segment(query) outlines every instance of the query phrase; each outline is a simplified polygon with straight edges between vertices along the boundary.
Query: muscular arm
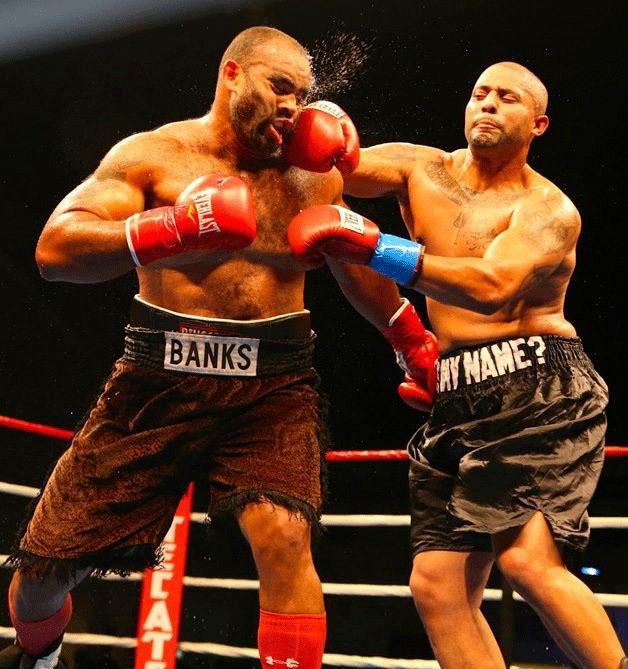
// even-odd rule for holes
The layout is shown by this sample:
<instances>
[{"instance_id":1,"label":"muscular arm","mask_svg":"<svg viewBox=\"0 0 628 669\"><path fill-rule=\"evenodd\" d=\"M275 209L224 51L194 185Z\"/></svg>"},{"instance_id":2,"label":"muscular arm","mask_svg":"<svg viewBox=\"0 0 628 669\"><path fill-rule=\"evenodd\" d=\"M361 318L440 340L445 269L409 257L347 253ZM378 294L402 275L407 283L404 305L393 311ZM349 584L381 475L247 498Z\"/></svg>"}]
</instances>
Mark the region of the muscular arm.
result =
<instances>
[{"instance_id":1,"label":"muscular arm","mask_svg":"<svg viewBox=\"0 0 628 669\"><path fill-rule=\"evenodd\" d=\"M407 143L387 143L360 149L360 161L356 170L350 174L345 175L344 186L345 193L356 197L369 198L404 195L407 191L407 181L418 152L423 148Z\"/></svg>"},{"instance_id":2,"label":"muscular arm","mask_svg":"<svg viewBox=\"0 0 628 669\"><path fill-rule=\"evenodd\" d=\"M40 236L36 250L36 261L43 279L54 281L64 281L76 283L94 283L116 278L135 268L126 239L124 222L127 217L144 209L145 203L144 189L148 176L148 169L140 158L145 140L138 135L117 144L107 155L94 173L63 198L50 216Z\"/></svg>"},{"instance_id":3,"label":"muscular arm","mask_svg":"<svg viewBox=\"0 0 628 669\"><path fill-rule=\"evenodd\" d=\"M487 315L494 313L541 284L562 265L571 273L575 260L575 248L580 229L580 216L571 202L562 194L539 189L530 196L515 212L508 228L494 238L482 258L468 257L445 257L425 254L422 271L413 287L425 295L446 304L463 308Z\"/></svg>"},{"instance_id":4,"label":"muscular arm","mask_svg":"<svg viewBox=\"0 0 628 669\"><path fill-rule=\"evenodd\" d=\"M327 263L343 294L356 311L379 330L383 329L401 304L401 296L395 282L382 276L366 266L345 264L327 257Z\"/></svg>"}]
</instances>

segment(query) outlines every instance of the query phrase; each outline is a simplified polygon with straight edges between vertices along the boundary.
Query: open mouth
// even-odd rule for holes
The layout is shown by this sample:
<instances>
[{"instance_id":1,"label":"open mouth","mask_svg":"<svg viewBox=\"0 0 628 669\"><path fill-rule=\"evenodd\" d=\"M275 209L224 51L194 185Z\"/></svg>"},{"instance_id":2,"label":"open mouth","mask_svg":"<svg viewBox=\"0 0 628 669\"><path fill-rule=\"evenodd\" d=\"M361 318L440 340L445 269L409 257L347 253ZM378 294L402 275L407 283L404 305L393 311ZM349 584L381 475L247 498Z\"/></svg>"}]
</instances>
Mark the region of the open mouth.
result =
<instances>
[{"instance_id":1,"label":"open mouth","mask_svg":"<svg viewBox=\"0 0 628 669\"><path fill-rule=\"evenodd\" d=\"M290 131L292 127L292 123L290 121L282 120L276 120L269 125L269 133L274 141L278 145L282 144L284 138Z\"/></svg>"}]
</instances>

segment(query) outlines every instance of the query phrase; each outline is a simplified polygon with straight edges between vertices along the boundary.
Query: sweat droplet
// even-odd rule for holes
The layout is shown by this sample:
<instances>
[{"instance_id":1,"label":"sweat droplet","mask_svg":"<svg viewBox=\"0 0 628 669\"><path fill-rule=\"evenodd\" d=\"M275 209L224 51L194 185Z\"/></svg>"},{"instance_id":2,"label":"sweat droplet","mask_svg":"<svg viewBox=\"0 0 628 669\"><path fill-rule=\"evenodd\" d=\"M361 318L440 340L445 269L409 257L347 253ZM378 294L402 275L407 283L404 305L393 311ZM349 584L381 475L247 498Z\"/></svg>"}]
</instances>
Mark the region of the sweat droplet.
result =
<instances>
[{"instance_id":1,"label":"sweat droplet","mask_svg":"<svg viewBox=\"0 0 628 669\"><path fill-rule=\"evenodd\" d=\"M332 98L339 93L345 92L352 87L368 59L372 46L356 35L340 32L336 32L317 41L313 49L312 64L314 79L310 97L314 99Z\"/></svg>"}]
</instances>

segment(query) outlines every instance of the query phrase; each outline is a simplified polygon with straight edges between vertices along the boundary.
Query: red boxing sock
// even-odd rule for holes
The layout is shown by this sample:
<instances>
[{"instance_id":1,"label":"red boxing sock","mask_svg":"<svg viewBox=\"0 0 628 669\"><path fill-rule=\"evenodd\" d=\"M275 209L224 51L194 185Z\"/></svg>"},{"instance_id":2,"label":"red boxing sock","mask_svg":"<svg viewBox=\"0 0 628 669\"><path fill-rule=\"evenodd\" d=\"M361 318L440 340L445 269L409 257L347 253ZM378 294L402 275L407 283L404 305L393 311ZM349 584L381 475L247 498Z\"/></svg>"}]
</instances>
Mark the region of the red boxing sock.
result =
<instances>
[{"instance_id":1,"label":"red boxing sock","mask_svg":"<svg viewBox=\"0 0 628 669\"><path fill-rule=\"evenodd\" d=\"M258 645L261 664L264 669L277 666L289 669L321 669L326 639L326 614L290 614L274 613L260 610L260 618L258 632Z\"/></svg>"},{"instance_id":2,"label":"red boxing sock","mask_svg":"<svg viewBox=\"0 0 628 669\"><path fill-rule=\"evenodd\" d=\"M73 609L71 597L68 593L64 604L58 611L48 618L36 621L22 621L16 615L9 595L9 611L11 620L16 632L19 645L29 654L37 656L62 635L71 618Z\"/></svg>"}]
</instances>

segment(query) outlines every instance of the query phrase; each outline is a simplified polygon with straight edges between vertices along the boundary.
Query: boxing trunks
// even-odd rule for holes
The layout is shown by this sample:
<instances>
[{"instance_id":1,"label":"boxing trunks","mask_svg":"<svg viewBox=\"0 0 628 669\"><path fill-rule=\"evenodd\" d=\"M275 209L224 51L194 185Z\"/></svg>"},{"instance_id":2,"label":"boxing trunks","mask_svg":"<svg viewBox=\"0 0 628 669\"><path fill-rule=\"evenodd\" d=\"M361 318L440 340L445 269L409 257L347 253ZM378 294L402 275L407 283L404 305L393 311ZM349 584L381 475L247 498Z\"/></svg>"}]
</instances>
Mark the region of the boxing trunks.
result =
<instances>
[{"instance_id":1,"label":"boxing trunks","mask_svg":"<svg viewBox=\"0 0 628 669\"><path fill-rule=\"evenodd\" d=\"M200 318L156 308L135 297L125 339L125 348L84 424L53 469L11 562L35 573L53 571L64 578L83 566L93 566L100 573L140 569L157 562L159 545L170 525L180 498L192 480L209 483L209 516L236 508L261 496L300 512L316 526L321 503L324 455L321 448L322 412L318 375L312 367L313 338L308 311L258 321L239 321Z\"/></svg>"},{"instance_id":2,"label":"boxing trunks","mask_svg":"<svg viewBox=\"0 0 628 669\"><path fill-rule=\"evenodd\" d=\"M603 466L608 389L585 353L579 339L554 336L534 336L484 344L452 352L437 360L437 392L434 408L427 422L418 430L407 445L410 458L411 544L413 553L428 550L491 550L490 535L525 523L539 510L546 518L558 543L583 550L589 539L588 507Z\"/></svg>"}]
</instances>

